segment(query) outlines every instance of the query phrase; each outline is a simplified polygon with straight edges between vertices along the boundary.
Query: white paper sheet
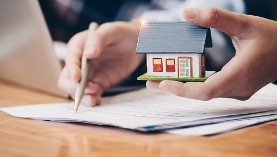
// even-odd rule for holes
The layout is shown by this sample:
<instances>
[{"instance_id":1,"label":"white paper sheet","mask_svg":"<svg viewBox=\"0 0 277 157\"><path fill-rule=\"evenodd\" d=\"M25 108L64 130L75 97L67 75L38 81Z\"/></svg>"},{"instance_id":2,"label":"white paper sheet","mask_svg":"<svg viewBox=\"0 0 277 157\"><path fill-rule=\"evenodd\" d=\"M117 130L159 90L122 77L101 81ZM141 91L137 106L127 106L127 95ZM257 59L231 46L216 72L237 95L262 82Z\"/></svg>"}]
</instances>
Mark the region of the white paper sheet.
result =
<instances>
[{"instance_id":1,"label":"white paper sheet","mask_svg":"<svg viewBox=\"0 0 277 157\"><path fill-rule=\"evenodd\" d=\"M144 89L111 97L104 98L101 106L95 107L89 107L81 105L77 114L75 114L73 107L73 103L38 104L26 106L12 107L7 107L1 108L1 110L17 117L64 122L73 122L88 123L100 125L108 125L125 128L143 131L150 131L181 126L192 127L196 125L209 124L245 118L251 118L259 116L273 116L276 114L277 106L277 89L274 85L270 84L258 92L249 101L240 101L232 99L215 99L206 102L178 97L168 93L156 90L150 90Z\"/></svg>"},{"instance_id":2,"label":"white paper sheet","mask_svg":"<svg viewBox=\"0 0 277 157\"><path fill-rule=\"evenodd\" d=\"M277 115L273 113L273 115L249 118L223 122L221 123L207 125L194 127L180 129L176 129L167 131L166 132L179 135L186 136L191 136L191 135L195 136L210 135L222 133L230 131L237 129L246 127L248 126L257 124L270 121L275 120L277 119ZM272 84L270 84L263 88L254 95L248 101L255 105L270 104L277 105L277 89L276 91L277 86Z\"/></svg>"},{"instance_id":3,"label":"white paper sheet","mask_svg":"<svg viewBox=\"0 0 277 157\"><path fill-rule=\"evenodd\" d=\"M185 136L195 136L212 135L226 132L241 128L242 128L256 124L257 124L270 121L275 120L277 119L277 114L274 115L259 117L252 118L242 119L232 121L228 121L220 123L193 127L181 129L177 129L166 131L168 133L180 135Z\"/></svg>"}]
</instances>

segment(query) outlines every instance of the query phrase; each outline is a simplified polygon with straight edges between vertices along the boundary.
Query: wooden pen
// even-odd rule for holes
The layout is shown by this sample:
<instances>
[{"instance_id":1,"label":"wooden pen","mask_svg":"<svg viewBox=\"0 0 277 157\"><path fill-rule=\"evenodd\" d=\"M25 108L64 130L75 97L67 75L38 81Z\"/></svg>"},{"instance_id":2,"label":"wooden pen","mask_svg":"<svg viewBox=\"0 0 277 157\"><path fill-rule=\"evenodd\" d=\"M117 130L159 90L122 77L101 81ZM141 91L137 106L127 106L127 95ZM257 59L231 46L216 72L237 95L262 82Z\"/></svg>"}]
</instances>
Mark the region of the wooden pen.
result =
<instances>
[{"instance_id":1,"label":"wooden pen","mask_svg":"<svg viewBox=\"0 0 277 157\"><path fill-rule=\"evenodd\" d=\"M83 97L85 89L86 88L89 76L89 74L91 67L92 60L86 58L83 52L81 63L81 79L78 85L77 86L75 94L75 98L74 109L76 114L77 112L77 111L79 107L81 101ZM97 30L98 24L94 22L92 23L91 23L88 30L88 35Z\"/></svg>"}]
</instances>

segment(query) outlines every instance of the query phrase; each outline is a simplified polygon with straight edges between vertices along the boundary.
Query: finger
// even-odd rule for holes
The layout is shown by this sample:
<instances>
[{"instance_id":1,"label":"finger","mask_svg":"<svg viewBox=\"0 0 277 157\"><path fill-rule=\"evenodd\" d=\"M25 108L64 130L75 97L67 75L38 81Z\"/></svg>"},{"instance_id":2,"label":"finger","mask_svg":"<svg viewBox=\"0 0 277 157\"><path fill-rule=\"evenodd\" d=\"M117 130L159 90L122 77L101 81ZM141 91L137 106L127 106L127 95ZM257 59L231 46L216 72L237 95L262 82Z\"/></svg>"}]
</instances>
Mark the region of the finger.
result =
<instances>
[{"instance_id":1,"label":"finger","mask_svg":"<svg viewBox=\"0 0 277 157\"><path fill-rule=\"evenodd\" d=\"M98 89L97 85L91 82L88 82L84 92L84 94L93 94L97 93Z\"/></svg>"},{"instance_id":2,"label":"finger","mask_svg":"<svg viewBox=\"0 0 277 157\"><path fill-rule=\"evenodd\" d=\"M95 106L100 105L101 101L101 95L99 94L91 95L93 94L88 94L84 95L84 96L81 102L86 105L89 106Z\"/></svg>"},{"instance_id":3,"label":"finger","mask_svg":"<svg viewBox=\"0 0 277 157\"><path fill-rule=\"evenodd\" d=\"M99 56L102 52L105 47L114 43L115 43L121 38L124 31L123 27L127 27L120 22L116 22L114 23L108 23L101 25L94 33L93 31L89 32L87 40L85 47L85 56L88 58L93 59Z\"/></svg>"},{"instance_id":4,"label":"finger","mask_svg":"<svg viewBox=\"0 0 277 157\"><path fill-rule=\"evenodd\" d=\"M79 81L81 77L81 70L79 66L78 65L79 63L74 64L76 63L69 63L69 65L65 65L68 67L69 71L69 77L75 81Z\"/></svg>"},{"instance_id":5,"label":"finger","mask_svg":"<svg viewBox=\"0 0 277 157\"><path fill-rule=\"evenodd\" d=\"M166 81L162 81L159 85L159 89L170 92L178 96L195 99L202 100L209 100L215 97L216 97L216 95L212 93L214 92L206 87L209 87L203 83L196 82L192 82L184 83L176 81L164 80Z\"/></svg>"},{"instance_id":6,"label":"finger","mask_svg":"<svg viewBox=\"0 0 277 157\"><path fill-rule=\"evenodd\" d=\"M66 66L62 71L59 78L58 83L59 88L65 92L72 96L74 95L77 84L77 81L75 81L72 79L70 79L69 69Z\"/></svg>"},{"instance_id":7,"label":"finger","mask_svg":"<svg viewBox=\"0 0 277 157\"><path fill-rule=\"evenodd\" d=\"M165 80L160 82L156 81L148 81L147 84L147 88L152 89L160 89L174 94L178 96L195 99L204 100L208 100L214 98L215 96L212 92L208 92L211 90L208 90L206 85L203 84L205 83L198 83L192 82L188 83L184 83L176 81Z\"/></svg>"},{"instance_id":8,"label":"finger","mask_svg":"<svg viewBox=\"0 0 277 157\"><path fill-rule=\"evenodd\" d=\"M101 101L101 96L103 92L103 91L99 85L100 84L94 83L89 82L87 86L90 90L86 91L85 91L82 101L83 103L89 106L93 106L100 105Z\"/></svg>"},{"instance_id":9,"label":"finger","mask_svg":"<svg viewBox=\"0 0 277 157\"><path fill-rule=\"evenodd\" d=\"M65 82L64 85L63 90L67 92L68 94L69 92L70 97L73 99L75 99L75 94L78 83L76 82L70 81L70 79L68 79L63 82ZM84 91L84 95L92 95L98 93L100 92L97 92L97 88L93 87L86 87Z\"/></svg>"},{"instance_id":10,"label":"finger","mask_svg":"<svg viewBox=\"0 0 277 157\"><path fill-rule=\"evenodd\" d=\"M81 77L80 64L81 64L80 61L82 55L85 42L87 32L82 32L77 34L73 37L72 37L68 43L68 50L65 62L66 62L66 65L69 69L70 73L70 77L77 81L79 81L80 77Z\"/></svg>"},{"instance_id":11,"label":"finger","mask_svg":"<svg viewBox=\"0 0 277 157\"><path fill-rule=\"evenodd\" d=\"M60 77L58 81L58 85L60 89L61 89L67 93L73 98L74 98L77 85L78 85L77 81L73 80L70 76L69 78L69 72L67 68L64 68L62 72L61 73ZM88 82L87 87L85 89L84 94L92 94L101 93L99 89L98 85L95 84L91 82Z\"/></svg>"},{"instance_id":12,"label":"finger","mask_svg":"<svg viewBox=\"0 0 277 157\"><path fill-rule=\"evenodd\" d=\"M91 71L90 75L89 80L95 84L97 88L97 92L101 93L105 90L111 86L111 83L114 78L114 76L113 75L109 75L105 69L103 68L106 68L102 66L95 65L96 67ZM98 64L100 65L100 63ZM115 69L114 71L116 71Z\"/></svg>"},{"instance_id":13,"label":"finger","mask_svg":"<svg viewBox=\"0 0 277 157\"><path fill-rule=\"evenodd\" d=\"M91 95L95 94L100 93L98 85L91 82L88 82L86 87L84 91L84 95ZM73 88L75 88L73 92L71 92L75 95L72 96L75 96L76 89L78 84L80 83L77 83L75 87Z\"/></svg>"},{"instance_id":14,"label":"finger","mask_svg":"<svg viewBox=\"0 0 277 157\"><path fill-rule=\"evenodd\" d=\"M147 81L146 83L146 87L149 89L158 89L159 87L160 81Z\"/></svg>"},{"instance_id":15,"label":"finger","mask_svg":"<svg viewBox=\"0 0 277 157\"><path fill-rule=\"evenodd\" d=\"M249 28L249 23L247 22L247 18L245 18L246 15L231 12L215 8L188 8L184 10L184 18L189 22L193 24L205 27L212 27L222 31L226 33L231 36L235 36L239 35Z\"/></svg>"}]
</instances>

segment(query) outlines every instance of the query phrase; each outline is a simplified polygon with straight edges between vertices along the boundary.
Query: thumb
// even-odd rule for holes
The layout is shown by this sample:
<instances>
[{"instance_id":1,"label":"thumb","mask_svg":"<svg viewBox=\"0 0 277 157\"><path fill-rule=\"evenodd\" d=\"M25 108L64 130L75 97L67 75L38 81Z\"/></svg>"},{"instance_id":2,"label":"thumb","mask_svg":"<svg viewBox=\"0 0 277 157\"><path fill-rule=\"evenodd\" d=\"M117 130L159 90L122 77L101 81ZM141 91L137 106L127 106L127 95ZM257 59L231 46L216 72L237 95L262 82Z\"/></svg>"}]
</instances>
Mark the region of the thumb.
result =
<instances>
[{"instance_id":1,"label":"thumb","mask_svg":"<svg viewBox=\"0 0 277 157\"><path fill-rule=\"evenodd\" d=\"M246 15L241 14L227 11L220 9L210 7L212 8L188 8L184 10L184 18L189 22L193 24L205 27L211 27L217 29L226 33L230 36L237 36L243 34L247 28L249 24L247 21Z\"/></svg>"}]
</instances>

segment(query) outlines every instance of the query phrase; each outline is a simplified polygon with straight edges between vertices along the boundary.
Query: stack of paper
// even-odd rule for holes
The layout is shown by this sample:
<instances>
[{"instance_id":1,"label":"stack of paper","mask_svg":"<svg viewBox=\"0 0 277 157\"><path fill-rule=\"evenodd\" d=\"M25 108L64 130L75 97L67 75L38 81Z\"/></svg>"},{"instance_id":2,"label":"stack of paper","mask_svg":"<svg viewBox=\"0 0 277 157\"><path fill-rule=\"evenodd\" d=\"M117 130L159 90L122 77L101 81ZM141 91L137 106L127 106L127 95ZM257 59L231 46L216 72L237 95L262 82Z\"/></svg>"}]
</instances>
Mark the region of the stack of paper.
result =
<instances>
[{"instance_id":1,"label":"stack of paper","mask_svg":"<svg viewBox=\"0 0 277 157\"><path fill-rule=\"evenodd\" d=\"M156 90L150 90L144 89L111 97L104 98L101 105L97 107L80 106L78 113L76 115L73 108L73 102L69 103L39 104L15 107L6 107L0 109L16 117L28 118L42 120L47 120L59 122L75 122L102 125L106 125L124 128L146 132L155 131L163 131L169 129L176 129L167 131L171 133L183 135L205 135L223 132L254 124L277 119L277 86L269 84L258 92L250 99L246 101L240 101L232 99L219 98L208 101L201 101L178 97L169 93Z\"/></svg>"}]
</instances>

